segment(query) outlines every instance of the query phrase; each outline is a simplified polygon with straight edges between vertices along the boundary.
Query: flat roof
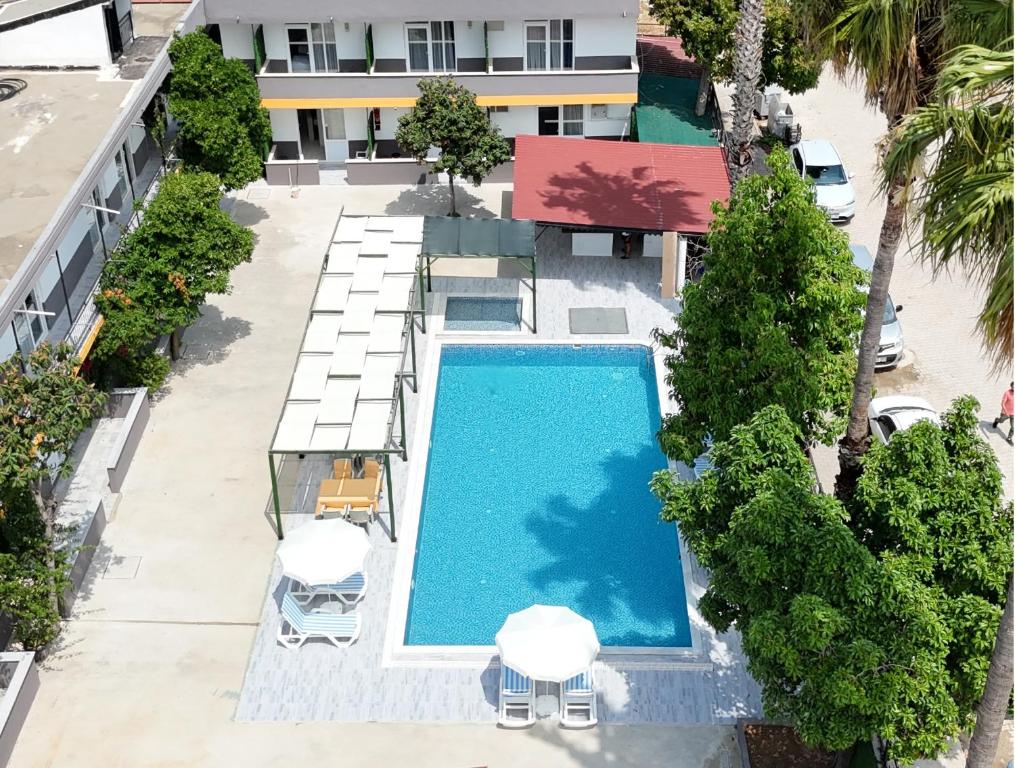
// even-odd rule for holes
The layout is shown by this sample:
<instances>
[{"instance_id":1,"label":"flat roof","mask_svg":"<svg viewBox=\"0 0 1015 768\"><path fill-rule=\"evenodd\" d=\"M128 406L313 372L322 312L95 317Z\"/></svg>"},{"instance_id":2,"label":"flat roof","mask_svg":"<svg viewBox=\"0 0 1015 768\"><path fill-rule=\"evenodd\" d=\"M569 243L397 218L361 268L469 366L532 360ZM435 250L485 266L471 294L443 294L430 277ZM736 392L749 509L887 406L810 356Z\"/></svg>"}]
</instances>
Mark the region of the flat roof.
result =
<instances>
[{"instance_id":1,"label":"flat roof","mask_svg":"<svg viewBox=\"0 0 1015 768\"><path fill-rule=\"evenodd\" d=\"M111 79L108 72L67 72L3 71L3 77L23 80L27 86L11 98L0 102L0 216L0 292L4 288L21 264L113 123L134 82Z\"/></svg>"},{"instance_id":2,"label":"flat roof","mask_svg":"<svg viewBox=\"0 0 1015 768\"><path fill-rule=\"evenodd\" d=\"M41 20L68 13L102 3L104 0L0 0L0 31L5 31L29 24Z\"/></svg>"},{"instance_id":3,"label":"flat roof","mask_svg":"<svg viewBox=\"0 0 1015 768\"><path fill-rule=\"evenodd\" d=\"M689 146L543 136L520 136L516 138L512 217L542 222L595 228L700 234L706 232L713 217L711 206L713 201L729 201L730 184L724 155L720 147Z\"/></svg>"}]
</instances>

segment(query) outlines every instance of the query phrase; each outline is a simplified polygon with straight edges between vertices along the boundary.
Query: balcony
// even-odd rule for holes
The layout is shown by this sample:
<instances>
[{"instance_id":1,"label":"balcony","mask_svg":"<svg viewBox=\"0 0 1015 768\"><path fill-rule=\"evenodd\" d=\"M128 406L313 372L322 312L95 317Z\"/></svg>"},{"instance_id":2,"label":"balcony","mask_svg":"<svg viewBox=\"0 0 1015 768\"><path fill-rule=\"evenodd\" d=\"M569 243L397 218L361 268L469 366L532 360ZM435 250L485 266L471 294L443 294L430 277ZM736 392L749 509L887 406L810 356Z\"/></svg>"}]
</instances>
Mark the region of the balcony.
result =
<instances>
[{"instance_id":1,"label":"balcony","mask_svg":"<svg viewBox=\"0 0 1015 768\"><path fill-rule=\"evenodd\" d=\"M573 103L635 103L637 96L638 66L631 56L630 67L623 69L594 70L482 72L464 72L452 73L456 81L476 94L480 106L560 104ZM338 73L288 73L286 61L268 60L257 77L264 104L270 108L295 108L300 106L339 107L391 107L412 106L418 93L416 83L422 77L432 76L425 73L408 72Z\"/></svg>"}]
</instances>

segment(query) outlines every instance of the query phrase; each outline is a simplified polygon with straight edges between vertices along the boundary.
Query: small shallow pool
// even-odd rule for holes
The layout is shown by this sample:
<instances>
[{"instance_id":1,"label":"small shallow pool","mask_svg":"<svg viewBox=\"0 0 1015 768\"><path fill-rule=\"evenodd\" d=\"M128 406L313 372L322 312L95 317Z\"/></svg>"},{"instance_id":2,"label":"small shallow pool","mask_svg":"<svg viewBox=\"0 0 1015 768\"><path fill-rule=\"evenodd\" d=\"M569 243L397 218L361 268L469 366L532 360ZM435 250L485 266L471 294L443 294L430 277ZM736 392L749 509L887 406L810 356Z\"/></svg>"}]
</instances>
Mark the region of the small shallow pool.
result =
<instances>
[{"instance_id":1,"label":"small shallow pool","mask_svg":"<svg viewBox=\"0 0 1015 768\"><path fill-rule=\"evenodd\" d=\"M691 641L676 527L659 521L659 503L647 488L651 474L667 465L654 437L661 421L655 371L648 348L638 345L450 345L442 348L405 637L406 645L490 645L507 615L535 603L565 604L593 621L603 646L654 647L691 647Z\"/></svg>"},{"instance_id":2,"label":"small shallow pool","mask_svg":"<svg viewBox=\"0 0 1015 768\"><path fill-rule=\"evenodd\" d=\"M518 331L521 326L521 300L513 297L477 297L451 296L446 299L444 322L444 330L465 331Z\"/></svg>"}]
</instances>

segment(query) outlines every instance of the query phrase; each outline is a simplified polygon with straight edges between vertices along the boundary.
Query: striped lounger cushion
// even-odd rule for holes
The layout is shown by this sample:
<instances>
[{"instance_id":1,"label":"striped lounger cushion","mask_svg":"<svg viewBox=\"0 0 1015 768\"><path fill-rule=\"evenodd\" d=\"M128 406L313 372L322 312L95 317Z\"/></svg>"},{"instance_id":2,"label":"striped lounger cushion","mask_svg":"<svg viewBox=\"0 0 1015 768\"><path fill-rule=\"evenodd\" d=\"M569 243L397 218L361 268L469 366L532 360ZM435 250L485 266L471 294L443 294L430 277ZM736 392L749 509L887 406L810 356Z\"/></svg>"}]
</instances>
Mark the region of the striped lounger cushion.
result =
<instances>
[{"instance_id":1,"label":"striped lounger cushion","mask_svg":"<svg viewBox=\"0 0 1015 768\"><path fill-rule=\"evenodd\" d=\"M522 675L512 668L504 666L502 676L503 680L502 684L504 692L519 694L527 694L531 689L531 682L528 677Z\"/></svg>"}]
</instances>

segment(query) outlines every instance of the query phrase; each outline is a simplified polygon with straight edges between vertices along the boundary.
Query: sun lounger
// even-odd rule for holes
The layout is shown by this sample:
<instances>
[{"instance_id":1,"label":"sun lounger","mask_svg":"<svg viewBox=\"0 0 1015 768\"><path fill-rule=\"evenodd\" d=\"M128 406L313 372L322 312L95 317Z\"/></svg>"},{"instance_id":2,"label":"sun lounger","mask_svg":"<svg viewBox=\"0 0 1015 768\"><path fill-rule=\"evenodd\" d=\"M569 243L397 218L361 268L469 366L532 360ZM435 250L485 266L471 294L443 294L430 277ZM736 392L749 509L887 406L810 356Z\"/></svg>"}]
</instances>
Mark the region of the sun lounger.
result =
<instances>
[{"instance_id":1,"label":"sun lounger","mask_svg":"<svg viewBox=\"0 0 1015 768\"><path fill-rule=\"evenodd\" d=\"M321 595L329 597L335 596L346 605L353 605L364 597L367 586L367 577L365 573L356 573L337 583L325 585L308 586L302 584L294 579L290 579L289 590L298 604L303 605L310 603L315 596Z\"/></svg>"},{"instance_id":2,"label":"sun lounger","mask_svg":"<svg viewBox=\"0 0 1015 768\"><path fill-rule=\"evenodd\" d=\"M535 721L535 691L531 679L519 673L506 665L501 665L499 720L500 725L507 728L517 728L531 726Z\"/></svg>"},{"instance_id":3,"label":"sun lounger","mask_svg":"<svg viewBox=\"0 0 1015 768\"><path fill-rule=\"evenodd\" d=\"M571 728L582 728L597 725L597 708L593 674L591 668L563 682L561 686L561 707L560 722L562 727Z\"/></svg>"},{"instance_id":4,"label":"sun lounger","mask_svg":"<svg viewBox=\"0 0 1015 768\"><path fill-rule=\"evenodd\" d=\"M281 609L281 621L277 637L279 642L288 648L298 648L308 639L315 637L325 638L338 647L347 647L358 639L361 629L361 616L355 612L340 614L317 609L309 611L300 606L290 592L286 592L283 598Z\"/></svg>"}]
</instances>

